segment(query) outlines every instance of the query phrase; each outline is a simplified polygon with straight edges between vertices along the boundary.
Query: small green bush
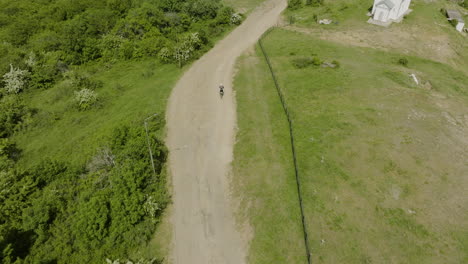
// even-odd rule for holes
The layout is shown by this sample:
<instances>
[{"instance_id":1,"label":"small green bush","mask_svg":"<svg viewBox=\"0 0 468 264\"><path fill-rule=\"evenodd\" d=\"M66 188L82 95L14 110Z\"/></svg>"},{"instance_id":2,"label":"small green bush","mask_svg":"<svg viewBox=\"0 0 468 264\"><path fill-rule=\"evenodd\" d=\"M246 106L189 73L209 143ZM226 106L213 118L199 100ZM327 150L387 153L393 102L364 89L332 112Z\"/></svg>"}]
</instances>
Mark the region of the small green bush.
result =
<instances>
[{"instance_id":1,"label":"small green bush","mask_svg":"<svg viewBox=\"0 0 468 264\"><path fill-rule=\"evenodd\" d=\"M468 1L465 0L459 3L460 6L465 8L468 9Z\"/></svg>"},{"instance_id":2,"label":"small green bush","mask_svg":"<svg viewBox=\"0 0 468 264\"><path fill-rule=\"evenodd\" d=\"M5 84L5 88L7 93L11 93L16 94L20 92L24 89L27 82L27 78L29 77L30 73L26 70L22 70L18 68L14 68L12 64L10 64L10 70L9 72L4 74L3 76L3 80Z\"/></svg>"},{"instance_id":3,"label":"small green bush","mask_svg":"<svg viewBox=\"0 0 468 264\"><path fill-rule=\"evenodd\" d=\"M341 65L339 61L335 60L333 60L332 63L333 64L335 65L335 68L340 68Z\"/></svg>"},{"instance_id":4,"label":"small green bush","mask_svg":"<svg viewBox=\"0 0 468 264\"><path fill-rule=\"evenodd\" d=\"M301 58L296 58L292 60L292 63L295 67L300 69L305 68L312 64L313 62L312 58L308 57L299 57Z\"/></svg>"},{"instance_id":5,"label":"small green bush","mask_svg":"<svg viewBox=\"0 0 468 264\"><path fill-rule=\"evenodd\" d=\"M295 67L300 69L305 68L311 65L318 66L320 66L323 62L320 58L316 57L310 58L312 57L300 57L292 60L292 63Z\"/></svg>"},{"instance_id":6,"label":"small green bush","mask_svg":"<svg viewBox=\"0 0 468 264\"><path fill-rule=\"evenodd\" d=\"M398 61L398 64L402 65L406 67L408 64L408 59L404 58L400 58Z\"/></svg>"},{"instance_id":7,"label":"small green bush","mask_svg":"<svg viewBox=\"0 0 468 264\"><path fill-rule=\"evenodd\" d=\"M27 107L27 106L19 96L15 95L7 95L0 99L0 138L7 137L11 136L14 132L20 130L24 126L30 123L33 111Z\"/></svg>"},{"instance_id":8,"label":"small green bush","mask_svg":"<svg viewBox=\"0 0 468 264\"><path fill-rule=\"evenodd\" d=\"M238 13L235 13L231 15L231 24L236 25L240 25L243 19L243 18L242 14Z\"/></svg>"},{"instance_id":9,"label":"small green bush","mask_svg":"<svg viewBox=\"0 0 468 264\"><path fill-rule=\"evenodd\" d=\"M312 64L315 66L319 66L322 65L323 61L317 57L314 57L312 60Z\"/></svg>"},{"instance_id":10,"label":"small green bush","mask_svg":"<svg viewBox=\"0 0 468 264\"><path fill-rule=\"evenodd\" d=\"M311 5L314 6L320 6L324 4L324 0L311 0Z\"/></svg>"},{"instance_id":11,"label":"small green bush","mask_svg":"<svg viewBox=\"0 0 468 264\"><path fill-rule=\"evenodd\" d=\"M294 10L299 9L302 5L302 0L288 0L288 9Z\"/></svg>"},{"instance_id":12,"label":"small green bush","mask_svg":"<svg viewBox=\"0 0 468 264\"><path fill-rule=\"evenodd\" d=\"M454 19L450 20L449 19L449 23L454 27L456 27L458 23L458 20Z\"/></svg>"},{"instance_id":13,"label":"small green bush","mask_svg":"<svg viewBox=\"0 0 468 264\"><path fill-rule=\"evenodd\" d=\"M97 93L92 90L85 88L81 90L76 92L75 93L75 100L80 110L85 110L89 108L97 102L98 96L97 98Z\"/></svg>"}]
</instances>

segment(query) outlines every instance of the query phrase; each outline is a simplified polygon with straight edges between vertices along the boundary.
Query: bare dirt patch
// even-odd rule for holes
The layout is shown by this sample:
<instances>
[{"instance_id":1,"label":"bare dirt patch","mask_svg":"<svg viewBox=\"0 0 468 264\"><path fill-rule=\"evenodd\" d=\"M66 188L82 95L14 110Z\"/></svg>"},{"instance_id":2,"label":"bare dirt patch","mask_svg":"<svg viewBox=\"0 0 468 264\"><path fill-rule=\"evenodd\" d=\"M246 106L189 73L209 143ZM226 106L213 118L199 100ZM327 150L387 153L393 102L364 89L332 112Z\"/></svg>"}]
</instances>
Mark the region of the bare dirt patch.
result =
<instances>
[{"instance_id":1,"label":"bare dirt patch","mask_svg":"<svg viewBox=\"0 0 468 264\"><path fill-rule=\"evenodd\" d=\"M453 65L453 59L458 56L456 50L450 44L450 38L446 35L425 34L416 28L412 27L408 28L401 28L397 27L383 28L348 29L345 31L334 31L315 28L304 28L293 26L286 26L287 29L313 35L321 39L336 42L343 44L362 47L368 47L380 49L387 51L396 50L407 54L416 55L425 58Z\"/></svg>"}]
</instances>

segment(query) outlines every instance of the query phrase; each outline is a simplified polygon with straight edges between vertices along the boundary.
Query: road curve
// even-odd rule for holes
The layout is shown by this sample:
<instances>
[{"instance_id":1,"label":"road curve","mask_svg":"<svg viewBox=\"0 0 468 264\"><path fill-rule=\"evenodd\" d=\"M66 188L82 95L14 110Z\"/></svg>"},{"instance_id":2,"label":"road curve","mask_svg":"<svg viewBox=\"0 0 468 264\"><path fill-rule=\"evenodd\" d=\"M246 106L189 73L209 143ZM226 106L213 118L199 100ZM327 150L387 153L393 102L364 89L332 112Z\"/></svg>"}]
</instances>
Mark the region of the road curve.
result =
<instances>
[{"instance_id":1,"label":"road curve","mask_svg":"<svg viewBox=\"0 0 468 264\"><path fill-rule=\"evenodd\" d=\"M281 12L286 6L286 0L268 0L248 16L244 22L195 63L191 67L177 83L170 97L166 116L168 130L167 143L170 151L169 158L169 168L172 176L173 192L173 213L172 220L174 227L174 232L171 259L174 264L246 264L247 248L247 241L242 241L241 235L237 230L229 195L228 173L233 156L233 148L235 136L236 116L235 99L232 92L232 82L235 61L245 49L253 45L263 33L277 22ZM223 83L226 88L224 98L220 98L218 92L218 83Z\"/></svg>"}]
</instances>

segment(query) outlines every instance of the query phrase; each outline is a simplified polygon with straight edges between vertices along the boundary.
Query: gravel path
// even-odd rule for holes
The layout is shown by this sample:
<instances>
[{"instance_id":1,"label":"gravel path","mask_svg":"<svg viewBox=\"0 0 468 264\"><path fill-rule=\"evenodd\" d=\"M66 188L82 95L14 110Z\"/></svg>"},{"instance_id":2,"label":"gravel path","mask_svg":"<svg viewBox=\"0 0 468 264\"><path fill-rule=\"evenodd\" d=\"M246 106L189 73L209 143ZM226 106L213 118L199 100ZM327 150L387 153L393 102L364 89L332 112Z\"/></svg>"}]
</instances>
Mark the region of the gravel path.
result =
<instances>
[{"instance_id":1,"label":"gravel path","mask_svg":"<svg viewBox=\"0 0 468 264\"><path fill-rule=\"evenodd\" d=\"M194 63L178 82L171 95L167 112L168 132L167 144L170 150L169 160L170 172L172 176L174 211L172 218L174 231L171 261L176 264L239 264L246 263L248 241L244 241L236 227L232 204L230 200L228 174L233 156L233 148L235 136L236 118L235 98L232 92L232 82L235 62L242 52L253 45L268 28L276 24L281 12L286 6L286 0L268 0L249 15L245 21L199 60ZM219 98L218 83L223 83L226 88L224 98Z\"/></svg>"}]
</instances>

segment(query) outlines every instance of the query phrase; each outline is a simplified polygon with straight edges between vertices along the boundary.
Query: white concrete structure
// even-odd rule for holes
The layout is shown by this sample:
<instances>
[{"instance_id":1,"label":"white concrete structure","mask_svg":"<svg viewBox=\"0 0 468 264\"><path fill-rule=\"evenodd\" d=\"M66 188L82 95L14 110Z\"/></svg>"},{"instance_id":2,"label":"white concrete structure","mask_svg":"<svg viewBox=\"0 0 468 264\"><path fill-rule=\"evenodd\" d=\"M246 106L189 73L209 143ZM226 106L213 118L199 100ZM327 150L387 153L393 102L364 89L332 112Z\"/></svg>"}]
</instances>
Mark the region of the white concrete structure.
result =
<instances>
[{"instance_id":1,"label":"white concrete structure","mask_svg":"<svg viewBox=\"0 0 468 264\"><path fill-rule=\"evenodd\" d=\"M409 11L409 7L411 0L374 0L372 11L373 20L384 24L393 22L397 22L401 21L404 15Z\"/></svg>"},{"instance_id":2,"label":"white concrete structure","mask_svg":"<svg viewBox=\"0 0 468 264\"><path fill-rule=\"evenodd\" d=\"M464 28L465 24L465 23L461 14L456 10L447 10L447 19L450 21L455 21L455 23L454 24L457 31L462 32Z\"/></svg>"}]
</instances>

